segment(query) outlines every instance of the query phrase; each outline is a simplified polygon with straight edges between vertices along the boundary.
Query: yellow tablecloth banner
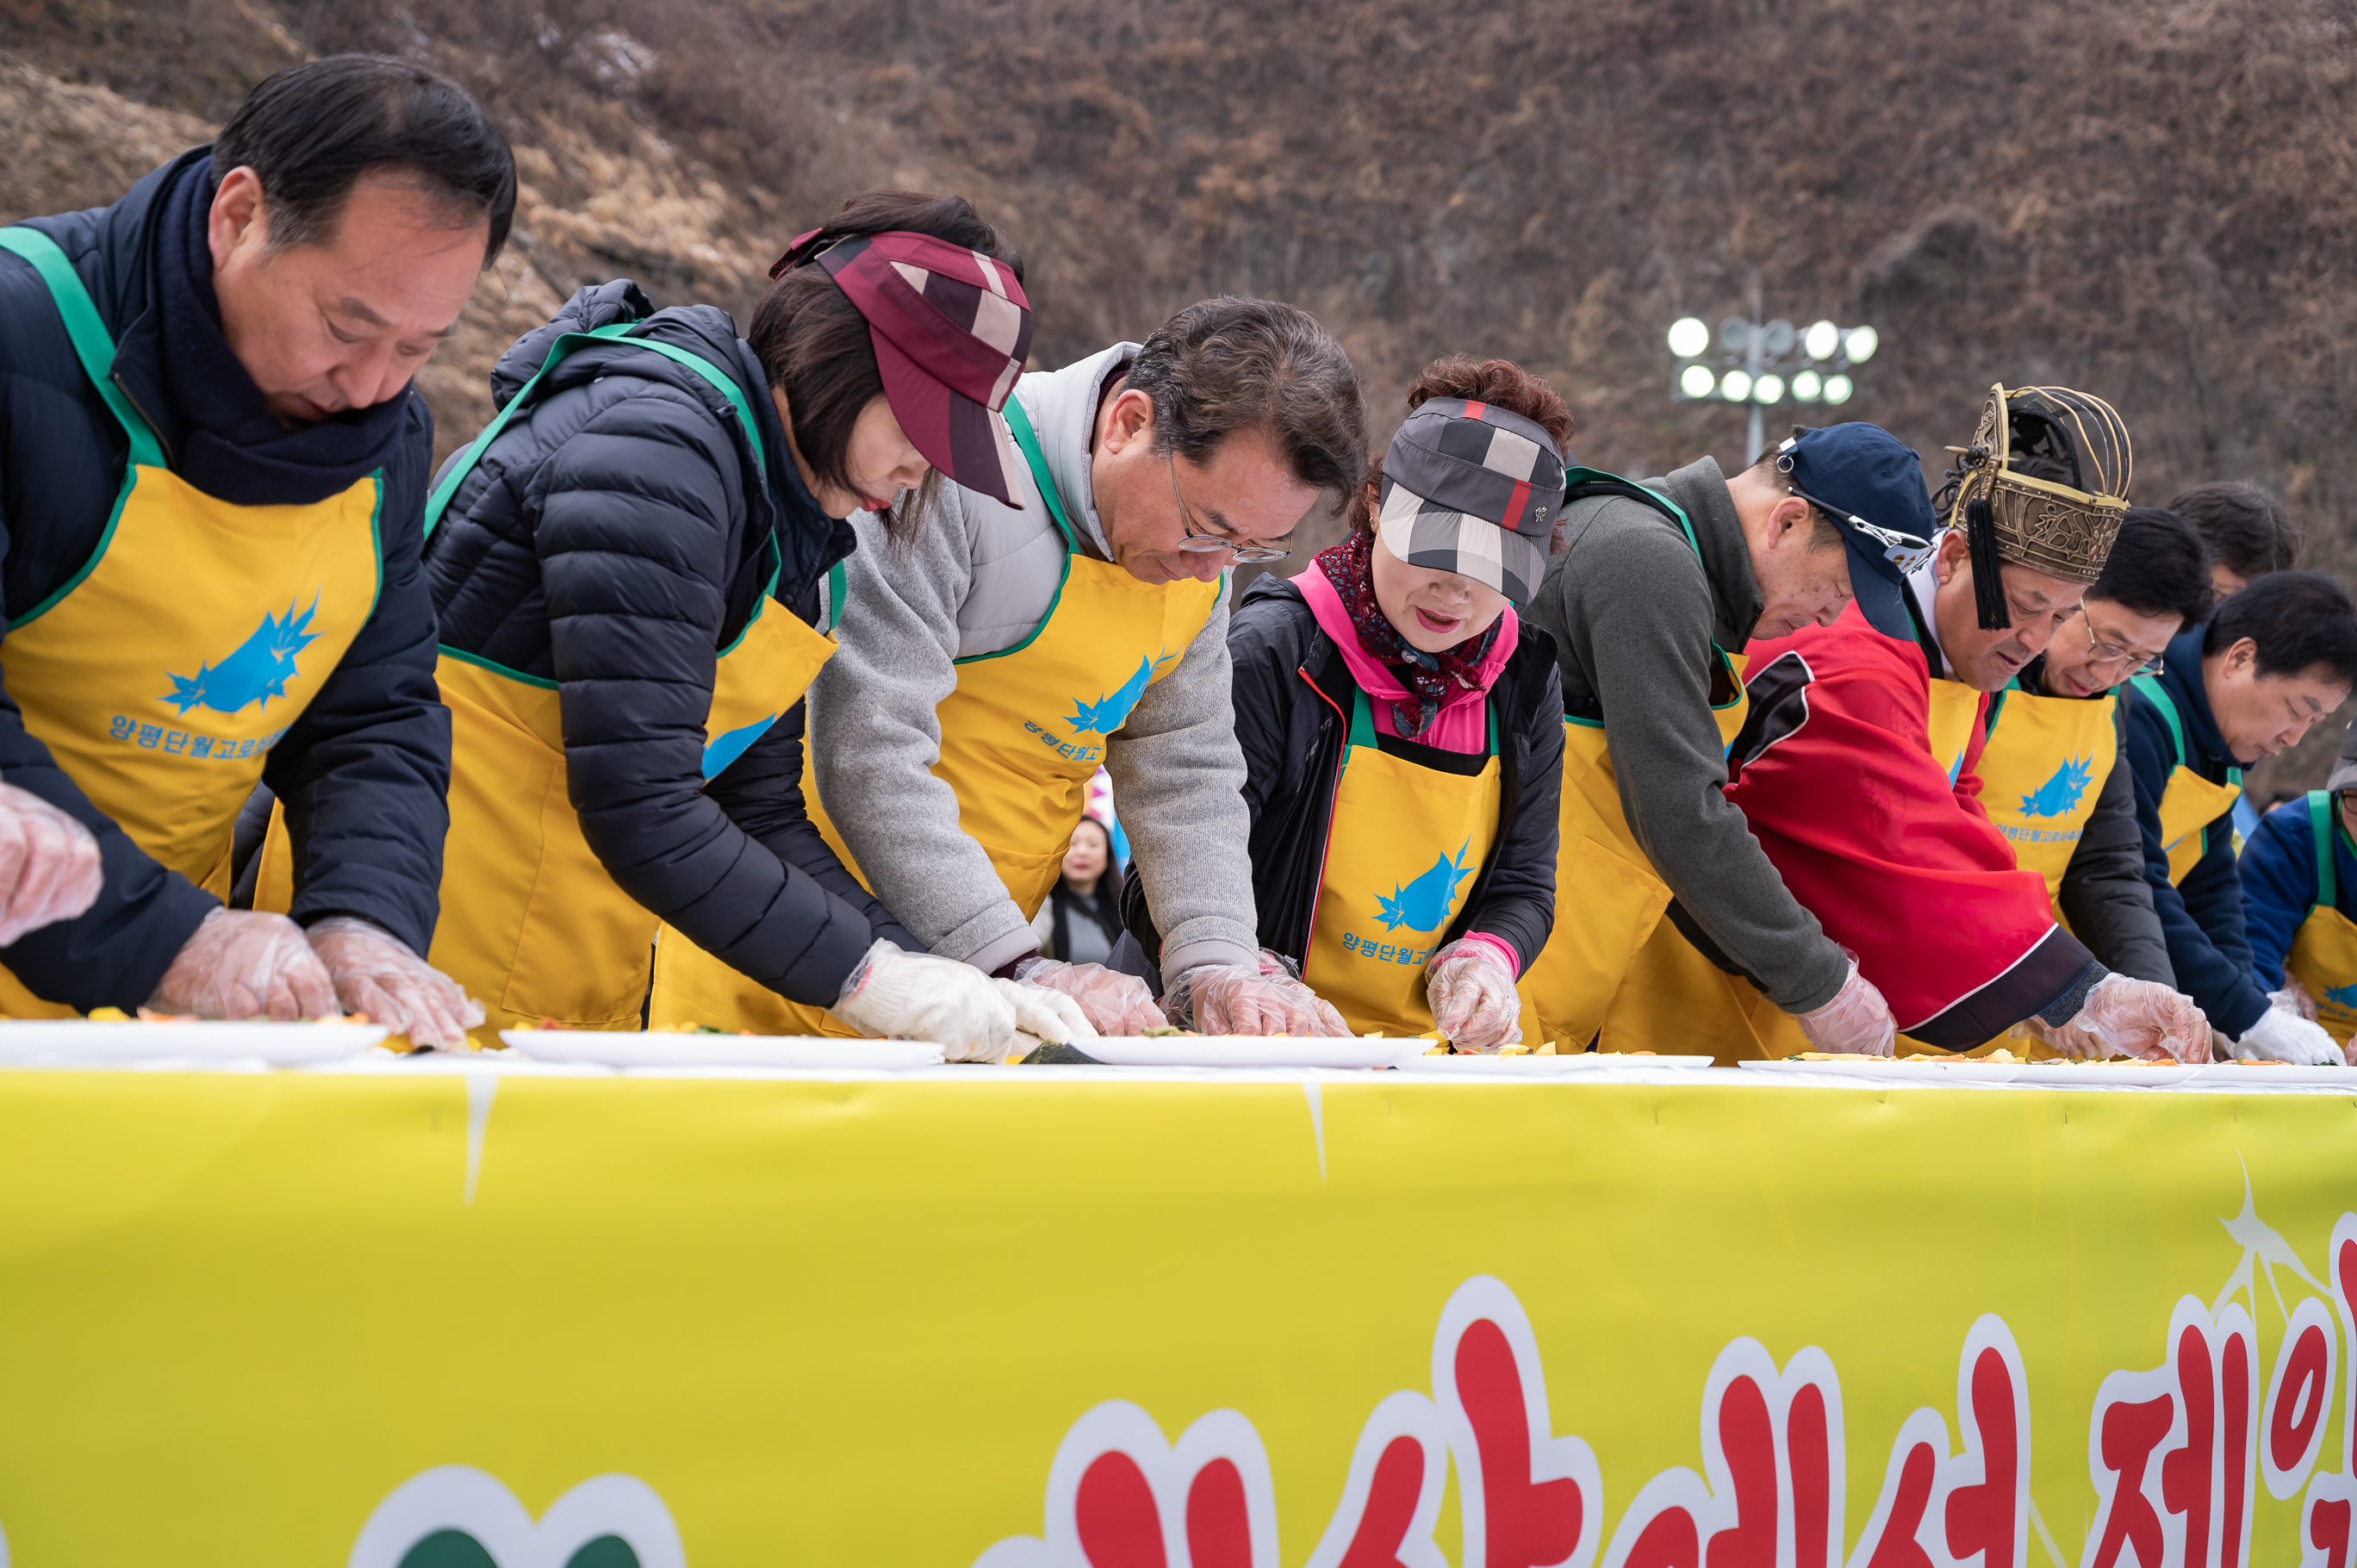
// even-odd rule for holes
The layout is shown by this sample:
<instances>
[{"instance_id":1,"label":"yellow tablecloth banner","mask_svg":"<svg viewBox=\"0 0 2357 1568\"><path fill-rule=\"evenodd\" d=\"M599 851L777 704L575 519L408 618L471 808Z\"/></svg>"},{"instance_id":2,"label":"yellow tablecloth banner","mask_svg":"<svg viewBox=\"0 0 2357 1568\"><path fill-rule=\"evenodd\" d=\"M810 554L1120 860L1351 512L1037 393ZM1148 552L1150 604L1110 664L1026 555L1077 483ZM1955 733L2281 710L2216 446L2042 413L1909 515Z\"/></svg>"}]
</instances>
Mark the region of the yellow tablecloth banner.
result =
<instances>
[{"instance_id":1,"label":"yellow tablecloth banner","mask_svg":"<svg viewBox=\"0 0 2357 1568\"><path fill-rule=\"evenodd\" d=\"M1716 1073L1688 1084L1434 1082L1343 1073L1214 1082L980 1069L895 1080L22 1072L0 1078L0 1560L18 1568L351 1563L356 1568L608 1568L841 1563L1054 1568L1891 1568L2297 1564L2352 1568L2352 1296L2357 1296L2357 1097L1773 1088Z\"/></svg>"}]
</instances>

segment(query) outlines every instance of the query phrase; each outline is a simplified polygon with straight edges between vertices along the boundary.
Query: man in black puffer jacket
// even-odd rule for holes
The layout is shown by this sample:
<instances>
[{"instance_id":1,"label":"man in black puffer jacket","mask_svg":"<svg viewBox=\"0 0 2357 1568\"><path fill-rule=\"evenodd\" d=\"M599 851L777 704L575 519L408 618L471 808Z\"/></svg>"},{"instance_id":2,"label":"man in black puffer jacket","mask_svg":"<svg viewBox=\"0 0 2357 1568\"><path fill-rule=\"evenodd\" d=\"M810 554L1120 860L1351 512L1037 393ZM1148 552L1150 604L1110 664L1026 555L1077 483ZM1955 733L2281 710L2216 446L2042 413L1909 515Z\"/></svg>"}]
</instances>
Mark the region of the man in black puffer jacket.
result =
<instances>
[{"instance_id":1,"label":"man in black puffer jacket","mask_svg":"<svg viewBox=\"0 0 2357 1568\"><path fill-rule=\"evenodd\" d=\"M6 230L0 262L0 774L81 819L101 843L105 885L93 908L0 951L0 1010L16 1015L148 1004L215 1016L292 1016L360 1006L424 1043L456 1039L464 1001L421 961L436 922L450 732L434 682L435 618L417 568L433 424L409 382L505 238L515 188L507 146L459 89L404 61L342 55L283 72L259 86L211 148L196 148L146 177L114 205ZM223 909L231 822L257 776L287 801L298 865L292 917Z\"/></svg>"},{"instance_id":2,"label":"man in black puffer jacket","mask_svg":"<svg viewBox=\"0 0 2357 1568\"><path fill-rule=\"evenodd\" d=\"M837 860L807 814L801 788L805 708L799 702L707 784L703 772L716 646L743 629L768 579L770 539L782 550L774 597L805 621L819 622L828 572L856 542L848 522L824 517L798 475L760 364L726 311L705 305L655 311L635 283L617 281L579 291L553 322L518 340L497 364L492 395L502 407L540 371L557 338L651 317L642 334L732 372L760 431L762 453L754 454L727 400L689 367L625 342L587 344L565 358L456 491L425 562L445 647L545 682L565 669L561 693L569 787L583 836L623 890L742 972L802 1000L829 1003L877 937L922 950ZM766 460L768 495L728 481L758 461ZM775 856L746 854L732 822ZM731 564L724 580L705 575L705 558Z\"/></svg>"}]
</instances>

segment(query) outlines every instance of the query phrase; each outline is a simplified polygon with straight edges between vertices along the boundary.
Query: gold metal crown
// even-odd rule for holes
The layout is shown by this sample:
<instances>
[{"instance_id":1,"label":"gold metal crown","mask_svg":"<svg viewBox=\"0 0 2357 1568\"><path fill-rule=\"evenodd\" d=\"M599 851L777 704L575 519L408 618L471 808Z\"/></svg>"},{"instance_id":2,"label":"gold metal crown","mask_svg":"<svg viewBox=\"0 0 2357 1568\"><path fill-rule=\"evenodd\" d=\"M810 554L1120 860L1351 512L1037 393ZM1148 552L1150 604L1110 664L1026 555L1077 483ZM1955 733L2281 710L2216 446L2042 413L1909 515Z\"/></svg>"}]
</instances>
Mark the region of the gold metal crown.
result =
<instances>
[{"instance_id":1,"label":"gold metal crown","mask_svg":"<svg viewBox=\"0 0 2357 1568\"><path fill-rule=\"evenodd\" d=\"M2124 424L2109 404L2093 395L2058 387L2006 388L1998 383L1989 392L1971 447L1958 450L1963 460L1948 525L1965 527L1967 504L1979 499L1989 504L1999 556L2056 577L2089 583L2100 575L2124 518L2133 467L2132 446Z\"/></svg>"}]
</instances>

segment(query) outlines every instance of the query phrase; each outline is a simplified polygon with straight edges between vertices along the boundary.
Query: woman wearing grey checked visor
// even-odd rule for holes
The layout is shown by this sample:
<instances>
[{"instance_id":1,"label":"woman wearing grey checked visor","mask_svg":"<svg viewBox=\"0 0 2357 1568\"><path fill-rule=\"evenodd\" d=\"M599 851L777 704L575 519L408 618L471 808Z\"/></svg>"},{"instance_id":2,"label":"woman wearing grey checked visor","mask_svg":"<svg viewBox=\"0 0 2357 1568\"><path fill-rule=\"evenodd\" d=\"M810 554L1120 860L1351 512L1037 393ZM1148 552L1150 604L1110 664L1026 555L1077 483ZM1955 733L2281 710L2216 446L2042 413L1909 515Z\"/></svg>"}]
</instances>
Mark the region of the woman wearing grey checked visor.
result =
<instances>
[{"instance_id":1,"label":"woman wearing grey checked visor","mask_svg":"<svg viewBox=\"0 0 2357 1568\"><path fill-rule=\"evenodd\" d=\"M1414 1035L1437 1029L1460 1050L1489 1051L1523 1039L1514 980L1543 945L1553 921L1561 705L1551 643L1515 614L1538 585L1559 506L1571 417L1559 396L1511 363L1453 359L1428 367L1409 393L1410 414L1363 482L1350 535L1290 580L1264 575L1246 591L1229 630L1236 728L1247 766L1254 885L1261 945L1293 963L1354 1030ZM1129 926L1150 952L1156 944L1142 901L1129 900Z\"/></svg>"}]
</instances>

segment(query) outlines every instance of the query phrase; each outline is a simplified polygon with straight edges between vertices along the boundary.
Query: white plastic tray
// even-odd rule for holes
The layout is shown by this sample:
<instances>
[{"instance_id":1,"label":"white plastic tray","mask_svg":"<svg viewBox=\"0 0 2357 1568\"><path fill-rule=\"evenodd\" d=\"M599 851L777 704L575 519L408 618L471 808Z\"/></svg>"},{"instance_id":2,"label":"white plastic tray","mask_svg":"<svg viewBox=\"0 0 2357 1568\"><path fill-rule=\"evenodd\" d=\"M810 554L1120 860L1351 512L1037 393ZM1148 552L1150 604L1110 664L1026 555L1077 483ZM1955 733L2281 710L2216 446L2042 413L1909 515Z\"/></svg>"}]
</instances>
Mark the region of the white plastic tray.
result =
<instances>
[{"instance_id":1,"label":"white plastic tray","mask_svg":"<svg viewBox=\"0 0 2357 1568\"><path fill-rule=\"evenodd\" d=\"M1991 1062L1975 1058L1962 1058L1950 1062L1932 1061L1914 1062L1892 1058L1831 1061L1744 1060L1737 1064L1743 1069L1777 1073L1857 1079L1862 1081L1898 1081L1922 1084L1998 1084L2015 1081L2025 1069L2025 1064Z\"/></svg>"},{"instance_id":2,"label":"white plastic tray","mask_svg":"<svg viewBox=\"0 0 2357 1568\"><path fill-rule=\"evenodd\" d=\"M2239 1061L2223 1061L2195 1068L2189 1081L2192 1086L2228 1085L2239 1088L2260 1088L2284 1086L2344 1088L2357 1095L2357 1070L2344 1066L2259 1065Z\"/></svg>"},{"instance_id":3,"label":"white plastic tray","mask_svg":"<svg viewBox=\"0 0 2357 1568\"><path fill-rule=\"evenodd\" d=\"M1396 1064L1401 1071L1447 1075L1544 1076L1620 1069L1690 1069L1709 1068L1716 1059L1710 1056L1681 1055L1671 1056L1596 1052L1572 1055L1489 1055L1419 1056Z\"/></svg>"},{"instance_id":4,"label":"white plastic tray","mask_svg":"<svg viewBox=\"0 0 2357 1568\"><path fill-rule=\"evenodd\" d=\"M697 1068L781 1068L790 1069L901 1070L940 1065L945 1059L942 1047L930 1042L894 1040L858 1040L823 1037L622 1032L618 1031L511 1029L500 1031L501 1039L522 1057L546 1062L594 1064L623 1069Z\"/></svg>"},{"instance_id":5,"label":"white plastic tray","mask_svg":"<svg viewBox=\"0 0 2357 1568\"><path fill-rule=\"evenodd\" d=\"M1355 1037L1171 1036L1160 1036L1103 1037L1074 1042L1075 1048L1100 1062L1124 1066L1196 1067L1383 1068L1418 1058L1431 1048L1431 1041L1414 1037Z\"/></svg>"},{"instance_id":6,"label":"white plastic tray","mask_svg":"<svg viewBox=\"0 0 2357 1568\"><path fill-rule=\"evenodd\" d=\"M0 1066L90 1066L165 1062L263 1062L274 1066L311 1065L350 1058L383 1039L389 1032L383 1026L340 1023L191 1022L119 1022L72 1019L0 1021Z\"/></svg>"}]
</instances>

